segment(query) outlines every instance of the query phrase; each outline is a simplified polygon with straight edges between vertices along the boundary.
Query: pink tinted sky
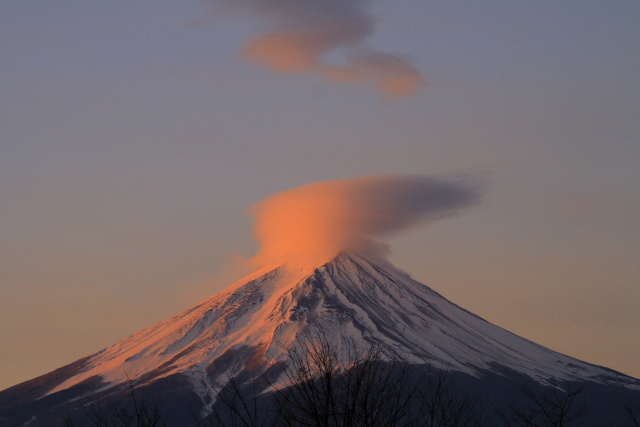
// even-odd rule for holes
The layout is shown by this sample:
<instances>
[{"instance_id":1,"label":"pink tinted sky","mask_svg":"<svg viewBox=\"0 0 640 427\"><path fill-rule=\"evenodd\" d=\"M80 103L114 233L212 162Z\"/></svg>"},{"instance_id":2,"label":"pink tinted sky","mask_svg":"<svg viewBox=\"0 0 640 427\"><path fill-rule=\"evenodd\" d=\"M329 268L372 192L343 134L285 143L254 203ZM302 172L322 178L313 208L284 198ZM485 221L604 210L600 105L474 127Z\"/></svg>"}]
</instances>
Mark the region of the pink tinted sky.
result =
<instances>
[{"instance_id":1,"label":"pink tinted sky","mask_svg":"<svg viewBox=\"0 0 640 427\"><path fill-rule=\"evenodd\" d=\"M418 87L414 95L389 104L370 82L354 84L332 81L324 73L284 74L265 69L240 54L245 44L265 29L257 14L213 13L208 2L177 0L96 3L74 0L28 2L3 2L0 6L0 130L0 388L11 386L92 353L146 326L166 318L230 284L241 272L230 262L230 255L252 256L256 251L250 218L241 214L253 203L278 191L312 182L384 173L436 174L466 171L484 176L488 185L483 202L463 214L391 237L392 261L458 304L507 329L566 354L640 377L638 326L640 322L640 87L640 4L636 2L556 1L526 2L375 1L369 7L376 28L357 41L371 51L397 54L422 73L429 86ZM371 72L370 62L357 62L341 51L330 51L326 60L354 65L349 71Z\"/></svg>"}]
</instances>

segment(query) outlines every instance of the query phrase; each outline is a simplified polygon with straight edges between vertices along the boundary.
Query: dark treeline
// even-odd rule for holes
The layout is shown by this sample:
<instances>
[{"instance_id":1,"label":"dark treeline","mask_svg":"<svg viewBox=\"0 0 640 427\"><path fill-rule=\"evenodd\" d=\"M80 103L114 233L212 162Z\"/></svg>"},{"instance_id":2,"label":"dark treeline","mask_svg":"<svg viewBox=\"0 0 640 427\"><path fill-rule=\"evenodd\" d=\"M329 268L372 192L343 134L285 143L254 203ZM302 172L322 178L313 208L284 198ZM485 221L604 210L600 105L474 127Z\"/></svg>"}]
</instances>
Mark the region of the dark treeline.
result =
<instances>
[{"instance_id":1,"label":"dark treeline","mask_svg":"<svg viewBox=\"0 0 640 427\"><path fill-rule=\"evenodd\" d=\"M523 426L580 426L589 416L589 407L581 386L567 383L554 388L537 386L531 382L523 382L510 401L492 402L490 398L455 381L455 376L448 369L411 365L403 362L386 360L378 348L359 349L352 343L343 344L341 352L322 330L316 330L286 349L288 363L281 365L277 384L272 384L262 375L243 379L229 378L218 392L215 405L207 415L194 410L189 422L172 423L163 411L163 405L129 381L128 400L108 403L88 402L73 413L60 413L61 425L68 427L94 426L99 427L150 427L191 425L195 427L287 427L302 426L325 427L411 426L428 427ZM633 402L619 402L621 411L625 412L629 426L640 426L640 416Z\"/></svg>"}]
</instances>

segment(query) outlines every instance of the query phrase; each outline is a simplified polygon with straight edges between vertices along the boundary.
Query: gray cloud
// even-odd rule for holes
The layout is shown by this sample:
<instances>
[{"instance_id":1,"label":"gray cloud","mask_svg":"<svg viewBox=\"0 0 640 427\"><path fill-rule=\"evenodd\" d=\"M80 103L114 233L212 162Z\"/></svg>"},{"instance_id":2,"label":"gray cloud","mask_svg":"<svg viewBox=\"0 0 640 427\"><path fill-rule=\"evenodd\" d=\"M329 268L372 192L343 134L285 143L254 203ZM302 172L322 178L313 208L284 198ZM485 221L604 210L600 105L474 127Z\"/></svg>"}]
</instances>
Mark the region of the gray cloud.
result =
<instances>
[{"instance_id":1,"label":"gray cloud","mask_svg":"<svg viewBox=\"0 0 640 427\"><path fill-rule=\"evenodd\" d=\"M370 0L211 0L228 12L241 12L258 18L265 30L246 43L242 51L244 57L266 68L285 73L314 73L332 81L347 83L372 85L385 94L386 100L391 101L411 95L426 83L419 70L407 60L395 54L376 51L367 47L365 42L374 32L375 22L366 9ZM331 61L326 57L335 52L340 55L341 60Z\"/></svg>"},{"instance_id":2,"label":"gray cloud","mask_svg":"<svg viewBox=\"0 0 640 427\"><path fill-rule=\"evenodd\" d=\"M475 204L481 196L478 186L473 180L460 178L456 179L436 178L421 176L404 176L388 175L314 183L278 193L255 205L252 211L256 218L256 236L262 245L257 259L260 264L293 260L313 263L336 254L341 251L357 251L380 255L381 245L373 239L388 235L419 224L452 215Z\"/></svg>"}]
</instances>

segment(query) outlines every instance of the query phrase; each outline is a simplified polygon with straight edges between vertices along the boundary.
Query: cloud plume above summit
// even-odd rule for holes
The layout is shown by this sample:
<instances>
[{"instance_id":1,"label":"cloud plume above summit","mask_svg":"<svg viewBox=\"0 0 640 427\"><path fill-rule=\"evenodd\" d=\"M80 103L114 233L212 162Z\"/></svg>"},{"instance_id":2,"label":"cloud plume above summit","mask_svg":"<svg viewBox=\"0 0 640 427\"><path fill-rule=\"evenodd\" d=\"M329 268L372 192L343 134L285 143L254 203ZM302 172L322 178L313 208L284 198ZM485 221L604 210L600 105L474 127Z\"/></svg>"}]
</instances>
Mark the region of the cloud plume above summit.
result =
<instances>
[{"instance_id":1,"label":"cloud plume above summit","mask_svg":"<svg viewBox=\"0 0 640 427\"><path fill-rule=\"evenodd\" d=\"M331 81L356 84L372 85L384 94L387 102L411 95L421 86L427 84L418 69L406 59L396 54L378 51L368 47L365 42L374 33L375 21L366 9L369 0L213 0L226 11L245 13L258 20L263 27L263 32L248 41L241 52L244 57L274 71L299 74L308 73L319 75ZM335 55L330 60L328 55Z\"/></svg>"},{"instance_id":2,"label":"cloud plume above summit","mask_svg":"<svg viewBox=\"0 0 640 427\"><path fill-rule=\"evenodd\" d=\"M460 178L455 179L437 178L415 175L384 175L352 179L321 182L306 185L278 193L256 204L251 210L255 217L255 236L262 246L254 261L260 264L282 263L292 261L302 263L321 261L341 251L357 251L381 256L381 245L375 238L392 234L414 225L449 216L476 203L481 196L478 187L472 180Z\"/></svg>"}]
</instances>

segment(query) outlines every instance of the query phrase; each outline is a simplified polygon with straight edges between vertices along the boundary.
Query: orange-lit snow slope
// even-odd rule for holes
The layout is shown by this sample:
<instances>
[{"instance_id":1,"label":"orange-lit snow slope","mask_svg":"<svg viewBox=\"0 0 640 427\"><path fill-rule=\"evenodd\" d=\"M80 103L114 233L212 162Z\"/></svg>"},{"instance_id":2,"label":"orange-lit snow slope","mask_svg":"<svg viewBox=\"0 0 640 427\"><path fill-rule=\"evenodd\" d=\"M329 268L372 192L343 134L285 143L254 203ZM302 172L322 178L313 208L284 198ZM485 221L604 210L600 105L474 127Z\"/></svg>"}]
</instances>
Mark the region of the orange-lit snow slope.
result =
<instances>
[{"instance_id":1,"label":"orange-lit snow slope","mask_svg":"<svg viewBox=\"0 0 640 427\"><path fill-rule=\"evenodd\" d=\"M512 369L543 383L555 380L579 380L636 387L640 388L640 382L610 370L580 361L545 348L489 323L450 302L432 290L389 265L374 264L355 254L341 254L316 267L281 267L261 269L225 290L168 320L139 332L85 359L82 368L60 382L46 394L51 394L92 378L100 378L104 389L134 379L146 383L177 373L187 375L194 390L205 401L215 400L215 381L223 381L247 368L257 373L286 358L285 346L310 327L322 328L337 345L352 341L362 347L373 344L379 346L387 358L397 358L412 363L433 363L477 376L484 371L499 372L501 367ZM212 381L210 371L215 363L217 372L225 374Z\"/></svg>"}]
</instances>

